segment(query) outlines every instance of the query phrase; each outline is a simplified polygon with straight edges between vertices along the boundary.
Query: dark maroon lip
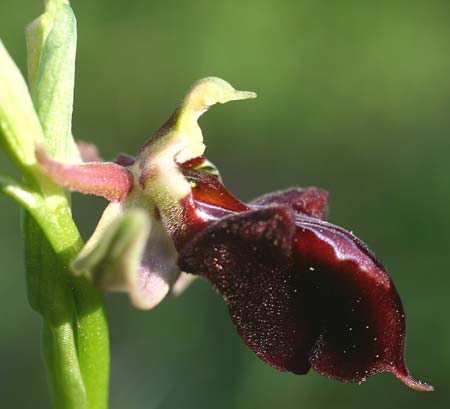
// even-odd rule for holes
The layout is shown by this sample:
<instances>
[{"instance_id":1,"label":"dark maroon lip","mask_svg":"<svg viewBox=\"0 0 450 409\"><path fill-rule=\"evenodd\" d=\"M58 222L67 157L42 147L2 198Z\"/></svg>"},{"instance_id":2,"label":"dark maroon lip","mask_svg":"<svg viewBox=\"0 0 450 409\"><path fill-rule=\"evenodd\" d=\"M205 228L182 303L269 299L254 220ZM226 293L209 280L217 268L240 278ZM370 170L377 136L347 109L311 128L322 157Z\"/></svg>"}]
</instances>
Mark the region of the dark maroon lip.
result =
<instances>
[{"instance_id":1,"label":"dark maroon lip","mask_svg":"<svg viewBox=\"0 0 450 409\"><path fill-rule=\"evenodd\" d=\"M404 359L405 321L401 300L385 268L372 251L357 237L343 228L321 219L326 213L328 193L316 188L291 189L266 195L248 204L244 204L231 195L217 178L194 169L197 164L182 172L193 182L186 219L191 233L179 246L179 265L183 270L206 278L224 298L237 331L245 343L263 360L278 370L304 374L312 368L321 374L345 382L360 382L377 373L390 372L411 388L428 392L432 387L415 380L409 375Z\"/></svg>"}]
</instances>

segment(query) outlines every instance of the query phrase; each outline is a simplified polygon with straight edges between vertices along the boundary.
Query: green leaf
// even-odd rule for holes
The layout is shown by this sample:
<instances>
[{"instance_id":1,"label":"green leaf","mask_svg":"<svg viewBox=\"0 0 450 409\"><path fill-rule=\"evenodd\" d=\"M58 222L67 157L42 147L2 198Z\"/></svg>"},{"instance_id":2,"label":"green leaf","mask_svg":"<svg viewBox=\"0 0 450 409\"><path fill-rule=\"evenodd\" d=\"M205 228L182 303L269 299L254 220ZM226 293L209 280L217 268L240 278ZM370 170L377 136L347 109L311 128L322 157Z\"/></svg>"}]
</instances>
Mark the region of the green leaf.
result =
<instances>
[{"instance_id":1,"label":"green leaf","mask_svg":"<svg viewBox=\"0 0 450 409\"><path fill-rule=\"evenodd\" d=\"M52 14L46 12L36 19L26 27L25 32L27 51L27 60L28 82L31 93L33 93L35 86L36 78L39 66L41 51L44 46L47 37L52 28L54 17Z\"/></svg>"},{"instance_id":2,"label":"green leaf","mask_svg":"<svg viewBox=\"0 0 450 409\"><path fill-rule=\"evenodd\" d=\"M58 7L63 4L69 5L69 0L51 0L49 1L45 0L46 11L26 27L25 32L27 51L28 82L30 87L31 93L33 93L40 60L41 53L48 35L53 27L56 12Z\"/></svg>"},{"instance_id":3,"label":"green leaf","mask_svg":"<svg viewBox=\"0 0 450 409\"><path fill-rule=\"evenodd\" d=\"M43 133L39 119L36 113L24 79L20 71L6 50L2 42L0 40L0 143L10 158L19 168L25 176L31 174L31 168L36 162L34 151L35 143L42 143L44 139Z\"/></svg>"},{"instance_id":4,"label":"green leaf","mask_svg":"<svg viewBox=\"0 0 450 409\"><path fill-rule=\"evenodd\" d=\"M0 173L0 191L22 205L27 211L36 221L45 233L52 246L53 250L60 254L67 254L67 257L74 257L82 246L82 240L76 226L71 217L71 213L67 199L64 195L55 194L46 199L40 194L34 191L26 185L9 176Z\"/></svg>"},{"instance_id":5,"label":"green leaf","mask_svg":"<svg viewBox=\"0 0 450 409\"><path fill-rule=\"evenodd\" d=\"M46 149L54 159L65 161L80 161L79 153L72 136L72 118L77 34L76 33L76 20L72 10L67 1L53 1L47 3L46 12L31 24L26 30L27 48L29 59L28 67L30 84L33 94L33 101L39 116L44 132Z\"/></svg>"},{"instance_id":6,"label":"green leaf","mask_svg":"<svg viewBox=\"0 0 450 409\"><path fill-rule=\"evenodd\" d=\"M41 196L37 194L26 186L13 178L7 175L0 173L0 190L1 192L15 200L30 211L42 205L44 201Z\"/></svg>"}]
</instances>

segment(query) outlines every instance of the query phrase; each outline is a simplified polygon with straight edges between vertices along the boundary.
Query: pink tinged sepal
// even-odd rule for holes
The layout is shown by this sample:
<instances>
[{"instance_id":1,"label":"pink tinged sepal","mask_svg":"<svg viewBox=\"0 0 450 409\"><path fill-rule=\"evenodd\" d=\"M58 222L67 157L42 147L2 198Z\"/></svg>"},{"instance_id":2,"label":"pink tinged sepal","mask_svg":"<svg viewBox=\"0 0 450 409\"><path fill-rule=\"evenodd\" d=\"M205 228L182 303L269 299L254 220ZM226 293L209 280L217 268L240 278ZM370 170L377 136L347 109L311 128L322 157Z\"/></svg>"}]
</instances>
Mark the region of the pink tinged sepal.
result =
<instances>
[{"instance_id":1,"label":"pink tinged sepal","mask_svg":"<svg viewBox=\"0 0 450 409\"><path fill-rule=\"evenodd\" d=\"M172 243L158 221L150 219L148 212L138 208L123 210L122 205L117 203L112 203L106 209L93 235L73 263L72 268L76 274L84 274L100 289L107 291L116 291L128 293L132 303L136 307L142 309L151 309L161 302L165 297L179 274L176 262L176 253Z\"/></svg>"},{"instance_id":2,"label":"pink tinged sepal","mask_svg":"<svg viewBox=\"0 0 450 409\"><path fill-rule=\"evenodd\" d=\"M105 197L108 200L112 202L120 202L124 200L133 187L133 177L130 171L121 166L111 162L94 162L78 164L67 164L56 161L50 158L42 148L36 149L36 157L43 171L58 184L73 191Z\"/></svg>"},{"instance_id":3,"label":"pink tinged sepal","mask_svg":"<svg viewBox=\"0 0 450 409\"><path fill-rule=\"evenodd\" d=\"M405 323L402 305L394 285L384 268L362 242L343 229L283 205L276 205L272 202L269 206L225 217L211 224L186 245L180 256L180 267L184 270L207 278L222 295L227 303L233 323L244 342L262 359L277 369L302 374L308 372L311 367L321 374L345 382L360 382L379 372L390 372L411 388L428 392L432 387L415 380L409 374L404 359Z\"/></svg>"}]
</instances>

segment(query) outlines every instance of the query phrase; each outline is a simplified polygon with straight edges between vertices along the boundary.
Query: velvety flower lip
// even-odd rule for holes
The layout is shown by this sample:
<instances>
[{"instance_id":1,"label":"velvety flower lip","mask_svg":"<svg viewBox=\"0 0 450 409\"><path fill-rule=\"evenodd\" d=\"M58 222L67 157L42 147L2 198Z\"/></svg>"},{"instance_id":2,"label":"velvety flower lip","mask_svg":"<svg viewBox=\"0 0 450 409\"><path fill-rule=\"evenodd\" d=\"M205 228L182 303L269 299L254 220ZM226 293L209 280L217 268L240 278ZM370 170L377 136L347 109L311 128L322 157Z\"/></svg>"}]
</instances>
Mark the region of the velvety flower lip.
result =
<instances>
[{"instance_id":1,"label":"velvety flower lip","mask_svg":"<svg viewBox=\"0 0 450 409\"><path fill-rule=\"evenodd\" d=\"M315 187L293 188L264 195L247 204L242 202L226 189L216 168L203 155L205 147L197 119L213 104L256 97L252 92L238 91L222 79L209 77L195 83L173 115L139 150L136 158L121 153L114 162L99 162L100 158L93 146L80 143L81 157L95 162L68 164L56 162L38 148L35 154L43 171L59 184L72 190L103 196L112 202L106 209L94 233L73 263L74 271L87 276L101 289L128 292L134 305L144 309L154 308L172 289L179 293L196 275L207 279L224 298L237 331L244 342L264 361L279 370L305 374L312 368L321 374L345 382L360 382L377 373L390 372L411 388L427 392L434 388L411 378L404 357L406 327L402 303L387 270L362 241L344 229L324 220L328 209L328 192Z\"/></svg>"},{"instance_id":2,"label":"velvety flower lip","mask_svg":"<svg viewBox=\"0 0 450 409\"><path fill-rule=\"evenodd\" d=\"M410 387L417 390L430 391L432 387L415 380L409 375L404 359L405 322L403 308L397 292L386 270L364 243L346 230L317 218L325 216L328 193L318 188L293 188L263 196L250 203L246 209L222 215L191 238L180 252L179 265L183 270L207 278L227 302L232 320L243 341L262 359L277 369L305 374L311 367L321 374L345 382L360 382L379 372L390 372ZM204 213L205 190L217 185L217 190L209 195L209 202L218 205L217 198L221 193L228 199L223 186L212 176L205 174L194 177L191 170L190 177L198 182L193 189L195 200ZM233 208L225 199L222 206L228 211Z\"/></svg>"}]
</instances>

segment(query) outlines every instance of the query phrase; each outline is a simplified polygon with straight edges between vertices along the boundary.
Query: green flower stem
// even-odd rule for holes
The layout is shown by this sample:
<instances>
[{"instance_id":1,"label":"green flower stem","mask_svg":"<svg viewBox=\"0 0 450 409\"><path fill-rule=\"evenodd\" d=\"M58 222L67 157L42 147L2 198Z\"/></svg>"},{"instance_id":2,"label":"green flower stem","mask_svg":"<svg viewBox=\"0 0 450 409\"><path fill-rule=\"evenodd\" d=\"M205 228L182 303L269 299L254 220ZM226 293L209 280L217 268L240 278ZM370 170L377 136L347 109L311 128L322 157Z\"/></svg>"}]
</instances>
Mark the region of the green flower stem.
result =
<instances>
[{"instance_id":1,"label":"green flower stem","mask_svg":"<svg viewBox=\"0 0 450 409\"><path fill-rule=\"evenodd\" d=\"M69 270L69 264L74 255L78 253L83 244L70 217L66 221L62 215L54 225L55 229L46 227L45 231L41 228L42 222L39 217L33 218L27 212L23 217L29 297L30 303L34 309L41 313L43 320L42 346L53 403L56 408L71 408L102 409L107 408L109 371L109 345L108 332L102 296L86 279L73 277ZM68 236L75 240L68 246L62 244L68 242ZM52 245L59 240L62 245Z\"/></svg>"},{"instance_id":2,"label":"green flower stem","mask_svg":"<svg viewBox=\"0 0 450 409\"><path fill-rule=\"evenodd\" d=\"M75 339L71 323L65 323L55 326L44 320L42 331L42 338L43 356L47 372L54 405L57 408L84 408L88 407L86 400L86 390L83 384L76 351ZM63 339L67 341L63 343L59 341Z\"/></svg>"}]
</instances>

